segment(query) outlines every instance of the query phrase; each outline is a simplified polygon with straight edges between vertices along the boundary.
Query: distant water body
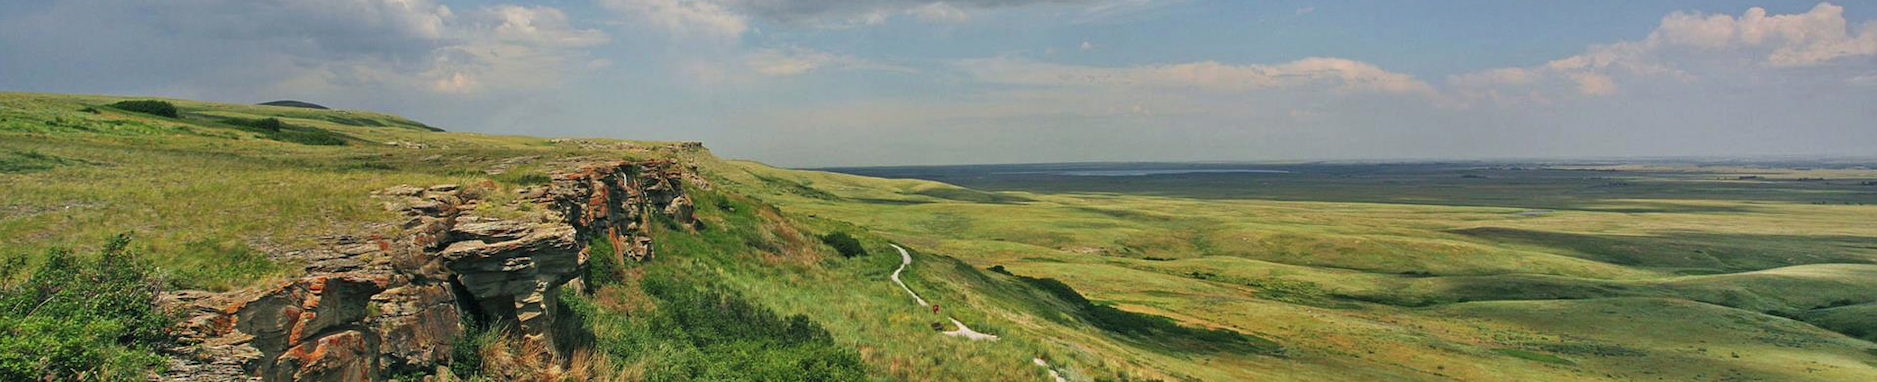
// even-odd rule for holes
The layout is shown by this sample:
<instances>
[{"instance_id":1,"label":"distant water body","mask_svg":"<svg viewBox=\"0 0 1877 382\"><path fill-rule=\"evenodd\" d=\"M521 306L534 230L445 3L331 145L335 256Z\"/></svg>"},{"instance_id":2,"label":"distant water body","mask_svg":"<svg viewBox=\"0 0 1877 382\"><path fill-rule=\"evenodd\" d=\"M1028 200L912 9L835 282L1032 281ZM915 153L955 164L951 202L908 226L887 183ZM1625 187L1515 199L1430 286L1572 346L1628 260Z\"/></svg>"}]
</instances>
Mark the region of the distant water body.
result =
<instances>
[{"instance_id":1,"label":"distant water body","mask_svg":"<svg viewBox=\"0 0 1877 382\"><path fill-rule=\"evenodd\" d=\"M1164 169L1156 170L1151 169L1147 170L1079 170L1045 171L1006 172L1003 174L1039 174L1073 176L1137 176L1206 173L1254 173L1287 174L1293 172L1282 170L1248 169Z\"/></svg>"}]
</instances>

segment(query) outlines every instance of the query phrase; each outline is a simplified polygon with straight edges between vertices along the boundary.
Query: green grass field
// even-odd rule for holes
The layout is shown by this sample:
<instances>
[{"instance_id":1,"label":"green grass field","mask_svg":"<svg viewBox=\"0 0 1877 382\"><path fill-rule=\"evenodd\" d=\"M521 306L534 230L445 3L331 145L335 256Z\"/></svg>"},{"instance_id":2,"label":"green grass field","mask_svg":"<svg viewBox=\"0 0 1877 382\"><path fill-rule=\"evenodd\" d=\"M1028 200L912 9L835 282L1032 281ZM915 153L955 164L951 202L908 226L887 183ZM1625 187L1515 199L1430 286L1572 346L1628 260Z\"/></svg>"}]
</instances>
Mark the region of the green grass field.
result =
<instances>
[{"instance_id":1,"label":"green grass field","mask_svg":"<svg viewBox=\"0 0 1877 382\"><path fill-rule=\"evenodd\" d=\"M1877 188L1865 185L1877 172L1854 164L1814 168L1668 165L1534 168L1530 165L1480 164L1371 165L1353 164L1270 165L1293 173L1159 175L1130 177L1047 175L1035 170L1092 165L837 169L856 173L946 180L1000 191L972 190L935 182L777 169L750 162L735 162L716 170L787 210L846 221L982 268L997 266L1019 276L1056 278L1102 304L1272 339L1287 349L1282 355L1202 354L1173 351L1110 336L1089 337L1076 325L1026 327L1066 348L1106 360L1130 360L1119 369L1154 378L1224 380L1864 380L1877 377L1867 309L1877 290L1877 229L1866 223L1877 214ZM1036 322L1023 313L1008 313L1011 322Z\"/></svg>"},{"instance_id":2,"label":"green grass field","mask_svg":"<svg viewBox=\"0 0 1877 382\"><path fill-rule=\"evenodd\" d=\"M453 183L475 188L498 203L571 163L592 159L667 158L692 163L713 185L690 189L704 231L657 231L659 256L645 263L622 264L590 294L565 298L594 338L593 376L614 380L712 379L784 371L802 359L828 360L822 375L845 379L928 381L1048 379L1039 357L1069 380L1528 381L1633 380L1877 381L1877 225L1869 224L1877 213L1877 170L1856 164L1698 165L1673 163L1281 165L1292 173L1080 177L1019 172L1006 167L865 169L840 171L947 180L894 179L776 168L668 143L597 139L565 140L442 132L418 122L377 113L169 100L176 116L120 102L151 98L0 93L0 256L0 285L14 291L58 247L91 254L123 232L165 289L237 290L302 273L291 252L320 246L329 236L389 232L397 221L368 195L389 186ZM899 260L890 243L910 248L915 260L901 278L971 328L1003 338L977 342L935 334L929 324L942 320L887 281ZM777 336L738 334L696 300L745 301ZM866 254L846 257L820 239L836 231L855 237Z\"/></svg>"}]
</instances>

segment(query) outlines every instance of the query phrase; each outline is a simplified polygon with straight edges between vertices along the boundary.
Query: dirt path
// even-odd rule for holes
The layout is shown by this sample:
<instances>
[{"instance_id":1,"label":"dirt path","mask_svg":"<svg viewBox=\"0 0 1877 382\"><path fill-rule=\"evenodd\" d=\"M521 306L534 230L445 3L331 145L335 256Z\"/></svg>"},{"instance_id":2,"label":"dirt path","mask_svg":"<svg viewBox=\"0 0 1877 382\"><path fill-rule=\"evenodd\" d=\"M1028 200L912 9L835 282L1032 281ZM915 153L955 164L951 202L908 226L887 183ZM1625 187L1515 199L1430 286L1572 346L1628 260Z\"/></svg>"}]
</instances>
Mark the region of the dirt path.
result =
<instances>
[{"instance_id":1,"label":"dirt path","mask_svg":"<svg viewBox=\"0 0 1877 382\"><path fill-rule=\"evenodd\" d=\"M907 286L898 276L911 264L912 258L907 250L897 245L890 245L899 252L902 258L902 263L890 277L893 282L899 286L915 299L916 304L923 309L930 308L930 304ZM999 336L974 331L953 317L946 317L959 329L942 333L948 336L963 337L972 340L998 340ZM1066 382L1065 378L1041 358L1033 358L1033 363L1044 368L1055 382Z\"/></svg>"},{"instance_id":2,"label":"dirt path","mask_svg":"<svg viewBox=\"0 0 1877 382\"><path fill-rule=\"evenodd\" d=\"M927 302L908 287L901 280L899 276L912 261L910 254L904 249L897 245L891 245L902 255L902 263L890 277L893 282L899 286L915 299L917 305L923 308L931 306Z\"/></svg>"},{"instance_id":3,"label":"dirt path","mask_svg":"<svg viewBox=\"0 0 1877 382\"><path fill-rule=\"evenodd\" d=\"M903 248L897 245L891 245L902 255L902 263L890 277L893 281L914 298L917 305L924 309L933 306L914 292L898 277L910 264L912 259L909 253ZM996 340L1000 337L995 335L974 331L963 323L951 317L946 317L959 329L942 333L946 335L966 338L972 340Z\"/></svg>"},{"instance_id":4,"label":"dirt path","mask_svg":"<svg viewBox=\"0 0 1877 382\"><path fill-rule=\"evenodd\" d=\"M1057 371L1050 367L1046 361L1040 358L1033 358L1033 363L1046 369L1051 377L1055 382L1066 382L1065 378L1060 375Z\"/></svg>"}]
</instances>

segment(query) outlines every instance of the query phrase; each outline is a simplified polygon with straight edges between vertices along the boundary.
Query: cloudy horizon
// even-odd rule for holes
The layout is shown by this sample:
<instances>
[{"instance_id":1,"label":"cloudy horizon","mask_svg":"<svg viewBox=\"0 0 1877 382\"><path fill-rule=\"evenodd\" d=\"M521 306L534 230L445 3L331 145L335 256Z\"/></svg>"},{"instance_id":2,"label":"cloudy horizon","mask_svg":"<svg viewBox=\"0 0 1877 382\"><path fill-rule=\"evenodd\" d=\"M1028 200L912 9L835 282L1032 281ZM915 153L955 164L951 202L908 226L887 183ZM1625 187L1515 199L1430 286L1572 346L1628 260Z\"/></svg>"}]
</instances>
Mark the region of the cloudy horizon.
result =
<instances>
[{"instance_id":1,"label":"cloudy horizon","mask_svg":"<svg viewBox=\"0 0 1877 382\"><path fill-rule=\"evenodd\" d=\"M1358 2L1155 0L583 0L532 4L439 0L180 1L60 0L0 4L0 90L165 96L242 103L288 99L399 114L459 132L702 141L720 155L795 167L1106 161L1245 161L1339 159L1877 155L1877 47L1877 6L1809 1L1709 1L1525 3L1442 2L1435 6L1379 1Z\"/></svg>"}]
</instances>

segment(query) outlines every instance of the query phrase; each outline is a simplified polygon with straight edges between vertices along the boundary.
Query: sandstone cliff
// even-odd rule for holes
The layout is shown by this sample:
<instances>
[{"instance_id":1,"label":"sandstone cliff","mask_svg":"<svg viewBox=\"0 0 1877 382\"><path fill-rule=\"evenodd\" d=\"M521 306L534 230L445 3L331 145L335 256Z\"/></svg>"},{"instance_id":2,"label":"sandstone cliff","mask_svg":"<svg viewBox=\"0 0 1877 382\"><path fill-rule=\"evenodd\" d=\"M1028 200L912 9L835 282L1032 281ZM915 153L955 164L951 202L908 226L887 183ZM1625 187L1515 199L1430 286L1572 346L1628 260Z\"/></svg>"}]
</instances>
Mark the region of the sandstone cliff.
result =
<instances>
[{"instance_id":1,"label":"sandstone cliff","mask_svg":"<svg viewBox=\"0 0 1877 382\"><path fill-rule=\"evenodd\" d=\"M655 253L649 225L664 218L679 226L695 226L684 185L709 186L678 163L667 161L624 161L588 164L555 176L550 184L516 190L518 196L505 208L480 208L488 188L441 185L424 188L399 186L373 194L390 210L401 211L406 219L395 237L332 237L322 249L296 254L307 263L307 276L266 288L218 294L196 291L173 292L164 297L167 307L183 311L186 319L175 329L182 342L166 380L371 381L388 372L430 370L449 361L453 339L464 332L463 318L514 324L512 334L542 352L536 355L548 369L566 361L553 335L557 291L584 276L591 256L609 256L620 261L649 259ZM614 251L594 254L587 244L604 239ZM480 211L499 211L506 217Z\"/></svg>"}]
</instances>

